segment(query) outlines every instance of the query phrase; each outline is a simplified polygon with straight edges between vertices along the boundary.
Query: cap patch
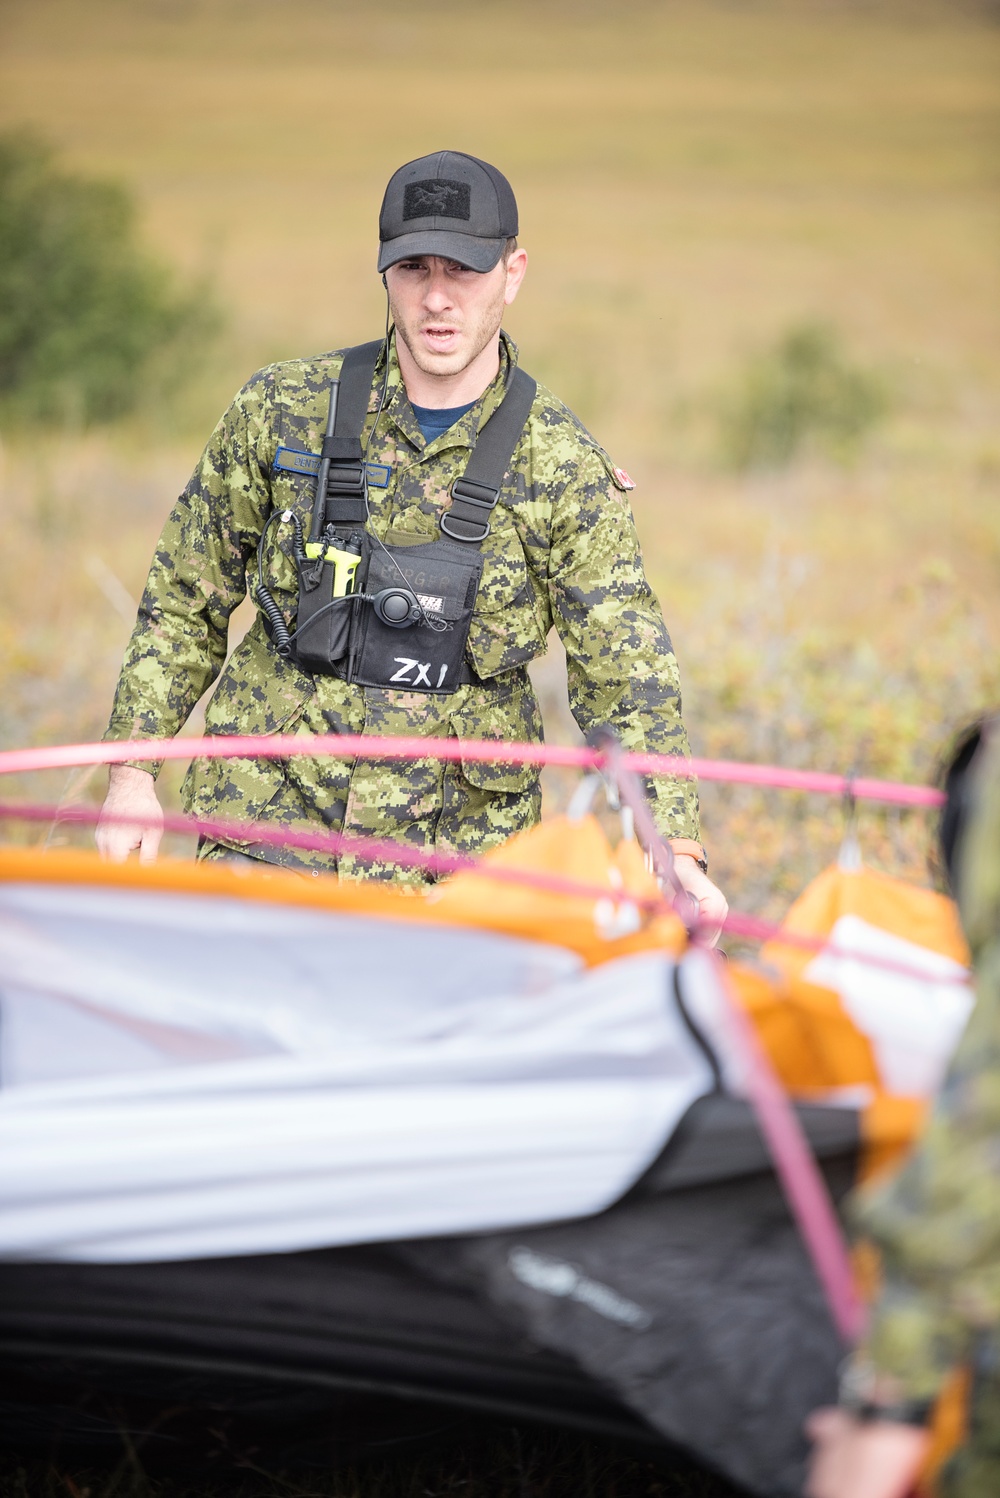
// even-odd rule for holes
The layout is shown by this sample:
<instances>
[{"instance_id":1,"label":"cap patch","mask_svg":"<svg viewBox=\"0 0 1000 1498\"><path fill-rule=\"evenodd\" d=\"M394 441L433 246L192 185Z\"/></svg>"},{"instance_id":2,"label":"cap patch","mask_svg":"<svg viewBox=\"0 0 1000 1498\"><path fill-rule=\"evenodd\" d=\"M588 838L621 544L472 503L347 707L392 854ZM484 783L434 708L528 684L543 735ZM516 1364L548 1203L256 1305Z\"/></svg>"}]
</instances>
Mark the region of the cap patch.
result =
<instances>
[{"instance_id":1,"label":"cap patch","mask_svg":"<svg viewBox=\"0 0 1000 1498\"><path fill-rule=\"evenodd\" d=\"M471 214L471 187L467 182L444 179L431 179L407 184L404 191L403 221L428 217L445 217L469 221Z\"/></svg>"}]
</instances>

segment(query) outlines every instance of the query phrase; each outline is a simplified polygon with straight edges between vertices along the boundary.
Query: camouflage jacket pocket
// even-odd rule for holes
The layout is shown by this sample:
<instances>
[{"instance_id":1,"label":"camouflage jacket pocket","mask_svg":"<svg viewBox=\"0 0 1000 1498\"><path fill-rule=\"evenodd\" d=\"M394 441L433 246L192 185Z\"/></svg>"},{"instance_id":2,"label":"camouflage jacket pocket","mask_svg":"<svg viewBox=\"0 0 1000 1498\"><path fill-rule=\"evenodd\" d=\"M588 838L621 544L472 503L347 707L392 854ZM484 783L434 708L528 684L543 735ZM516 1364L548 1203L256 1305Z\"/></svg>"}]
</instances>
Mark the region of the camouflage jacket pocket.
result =
<instances>
[{"instance_id":1,"label":"camouflage jacket pocket","mask_svg":"<svg viewBox=\"0 0 1000 1498\"><path fill-rule=\"evenodd\" d=\"M515 671L509 680L501 684L468 689L462 710L453 716L452 726L460 741L491 740L538 743L542 740L542 721L534 691L524 671ZM527 792L535 789L539 781L540 767L534 764L521 764L482 760L463 753L461 763L462 775L471 785L483 790L498 792Z\"/></svg>"},{"instance_id":2,"label":"camouflage jacket pocket","mask_svg":"<svg viewBox=\"0 0 1000 1498\"><path fill-rule=\"evenodd\" d=\"M515 528L508 526L492 532L483 547L484 566L468 640L468 654L479 676L488 679L533 659L545 650L545 634L538 620L523 547Z\"/></svg>"},{"instance_id":3,"label":"camouflage jacket pocket","mask_svg":"<svg viewBox=\"0 0 1000 1498\"><path fill-rule=\"evenodd\" d=\"M311 679L295 666L279 657L265 634L259 614L240 643L233 650L208 705L205 716L206 732L213 735L243 734L260 735L277 733L288 727L301 712L314 689Z\"/></svg>"},{"instance_id":4,"label":"camouflage jacket pocket","mask_svg":"<svg viewBox=\"0 0 1000 1498\"><path fill-rule=\"evenodd\" d=\"M275 655L257 619L233 653L205 713L207 735L263 735L293 730L313 690L307 677ZM284 779L281 761L267 759L194 759L181 789L185 807L196 815L248 823L258 820L281 787Z\"/></svg>"}]
</instances>

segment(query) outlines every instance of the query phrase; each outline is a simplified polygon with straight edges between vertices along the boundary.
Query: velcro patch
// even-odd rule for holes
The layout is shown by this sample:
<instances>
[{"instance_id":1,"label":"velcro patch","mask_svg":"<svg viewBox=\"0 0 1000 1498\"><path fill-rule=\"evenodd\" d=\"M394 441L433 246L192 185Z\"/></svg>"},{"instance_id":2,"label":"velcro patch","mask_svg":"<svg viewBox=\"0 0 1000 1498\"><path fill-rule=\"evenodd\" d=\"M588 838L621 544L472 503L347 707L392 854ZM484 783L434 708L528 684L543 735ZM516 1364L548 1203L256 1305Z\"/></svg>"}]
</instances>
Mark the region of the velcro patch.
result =
<instances>
[{"instance_id":1,"label":"velcro patch","mask_svg":"<svg viewBox=\"0 0 1000 1498\"><path fill-rule=\"evenodd\" d=\"M634 490L636 486L627 471L614 465L608 453L596 443L590 443L600 458L609 477L616 488L623 492Z\"/></svg>"},{"instance_id":2,"label":"velcro patch","mask_svg":"<svg viewBox=\"0 0 1000 1498\"><path fill-rule=\"evenodd\" d=\"M469 221L471 213L471 189L468 183L446 179L432 179L407 184L404 191L403 221L429 217L445 217Z\"/></svg>"},{"instance_id":3,"label":"velcro patch","mask_svg":"<svg viewBox=\"0 0 1000 1498\"><path fill-rule=\"evenodd\" d=\"M321 458L319 454L283 447L278 447L272 465L274 470L294 473L314 478L318 476ZM391 467L388 465L369 463L366 466L369 486L379 488L387 488L391 477Z\"/></svg>"}]
</instances>

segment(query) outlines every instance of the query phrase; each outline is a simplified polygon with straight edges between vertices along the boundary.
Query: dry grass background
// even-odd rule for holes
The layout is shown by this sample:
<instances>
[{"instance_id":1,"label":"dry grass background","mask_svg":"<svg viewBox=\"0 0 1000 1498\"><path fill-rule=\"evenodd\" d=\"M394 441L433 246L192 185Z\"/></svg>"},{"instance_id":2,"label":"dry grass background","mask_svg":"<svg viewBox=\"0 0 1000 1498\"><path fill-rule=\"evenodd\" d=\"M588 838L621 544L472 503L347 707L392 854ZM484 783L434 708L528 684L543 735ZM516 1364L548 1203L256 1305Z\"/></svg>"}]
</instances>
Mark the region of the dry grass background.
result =
<instances>
[{"instance_id":1,"label":"dry grass background","mask_svg":"<svg viewBox=\"0 0 1000 1498\"><path fill-rule=\"evenodd\" d=\"M168 411L149 410L111 432L5 431L0 459L0 745L99 737L155 535L209 428L239 383L260 363L372 337L383 310L374 264L376 213L384 181L398 162L446 143L499 162L516 186L532 271L508 323L528 367L565 397L639 483L634 498L645 554L680 654L694 752L925 780L956 726L1000 696L1000 194L997 183L1000 34L995 7L952 0L657 0L503 0L349 5L335 0L0 0L0 125L36 123L79 170L122 177L139 195L147 240L181 269L212 272L231 318L227 341ZM777 477L727 475L720 461L713 414L747 354L817 316L834 325L858 359L883 372L896 394L892 414L848 470L804 460ZM705 787L705 826L716 875L738 905L775 916L837 847L840 809L817 799ZM561 1467L548 1454L527 1481L519 1459L412 1464L390 1479L344 1479L343 1492L693 1493L722 1492L710 1481L595 1468L574 1449ZM865 813L861 840L871 862L922 878L929 826L921 815ZM538 674L551 738L571 735L556 651ZM40 1485L22 1473L2 1485L13 1493L79 1491L53 1467ZM3 790L56 799L67 779L50 775ZM550 805L567 790L553 777Z\"/></svg>"},{"instance_id":2,"label":"dry grass background","mask_svg":"<svg viewBox=\"0 0 1000 1498\"><path fill-rule=\"evenodd\" d=\"M694 752L925 779L955 727L1000 694L1000 285L997 170L1000 32L990 7L919 0L596 4L558 0L358 6L319 0L0 0L0 123L37 123L77 168L124 178L139 194L148 241L180 268L212 271L232 319L226 343L168 412L149 411L111 433L4 433L0 565L0 737L5 746L99 736L155 534L215 418L247 374L263 362L372 337L383 311L374 262L376 212L385 178L400 161L447 143L497 161L515 182L532 270L509 322L527 367L563 394L638 483L634 501L648 565L680 654ZM892 412L851 469L805 460L779 476L734 477L720 463L713 417L742 360L798 322L819 317L834 325L858 359L881 371L895 392ZM737 903L774 915L837 846L841 812L823 801L705 788L705 824L715 870ZM865 814L862 840L873 863L921 876L928 829L922 816ZM539 673L551 738L569 735L556 654ZM64 780L34 778L32 794L59 796ZM553 778L550 805L566 790Z\"/></svg>"}]
</instances>

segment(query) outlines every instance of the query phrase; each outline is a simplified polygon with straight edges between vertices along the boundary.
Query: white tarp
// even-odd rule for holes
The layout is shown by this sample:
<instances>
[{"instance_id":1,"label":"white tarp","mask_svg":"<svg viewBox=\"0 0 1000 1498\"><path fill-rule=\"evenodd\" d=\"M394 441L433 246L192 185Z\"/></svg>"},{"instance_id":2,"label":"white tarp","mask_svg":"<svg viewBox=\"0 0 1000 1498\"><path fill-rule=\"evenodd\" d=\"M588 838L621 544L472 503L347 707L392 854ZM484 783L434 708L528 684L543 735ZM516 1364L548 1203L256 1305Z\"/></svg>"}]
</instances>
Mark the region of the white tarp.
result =
<instances>
[{"instance_id":1,"label":"white tarp","mask_svg":"<svg viewBox=\"0 0 1000 1498\"><path fill-rule=\"evenodd\" d=\"M495 1228L590 1214L614 1202L656 1156L688 1105L712 1086L711 1072L672 999L670 958L644 953L588 971L565 949L467 929L399 922L245 901L98 887L9 885L0 888L0 1256L125 1261L256 1253Z\"/></svg>"}]
</instances>

